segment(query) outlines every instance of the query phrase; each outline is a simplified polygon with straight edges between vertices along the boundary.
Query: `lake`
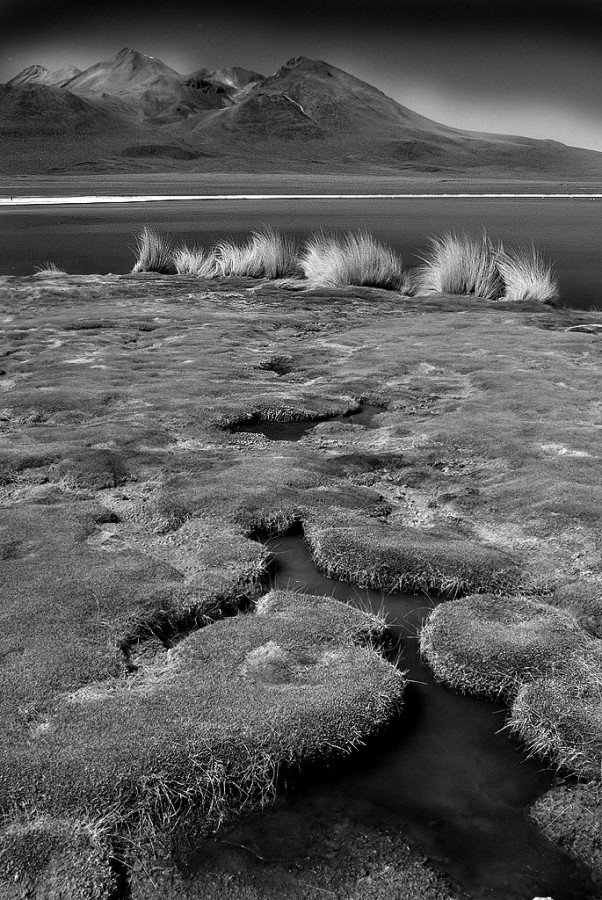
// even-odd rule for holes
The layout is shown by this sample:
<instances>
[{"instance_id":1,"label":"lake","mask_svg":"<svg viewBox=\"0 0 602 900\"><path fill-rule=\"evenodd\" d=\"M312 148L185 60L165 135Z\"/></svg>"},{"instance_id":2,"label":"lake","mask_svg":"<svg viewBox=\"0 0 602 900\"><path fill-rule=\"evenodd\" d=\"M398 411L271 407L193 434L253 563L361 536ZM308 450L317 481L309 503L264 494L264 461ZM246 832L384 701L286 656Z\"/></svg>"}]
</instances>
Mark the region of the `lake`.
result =
<instances>
[{"instance_id":1,"label":"lake","mask_svg":"<svg viewBox=\"0 0 602 900\"><path fill-rule=\"evenodd\" d=\"M217 239L227 237L242 241L253 229L266 225L291 233L301 239L318 230L365 229L397 249L408 266L417 265L430 237L453 229L479 233L484 227L492 239L516 245L533 242L554 263L559 279L563 304L575 308L602 308L602 261L600 215L602 201L593 199L461 198L287 199L273 197L262 200L211 200L75 206L4 207L0 209L0 274L32 274L35 266L51 261L71 274L130 272L133 263L132 246L135 232L144 225L172 234L176 239L208 247Z\"/></svg>"}]
</instances>

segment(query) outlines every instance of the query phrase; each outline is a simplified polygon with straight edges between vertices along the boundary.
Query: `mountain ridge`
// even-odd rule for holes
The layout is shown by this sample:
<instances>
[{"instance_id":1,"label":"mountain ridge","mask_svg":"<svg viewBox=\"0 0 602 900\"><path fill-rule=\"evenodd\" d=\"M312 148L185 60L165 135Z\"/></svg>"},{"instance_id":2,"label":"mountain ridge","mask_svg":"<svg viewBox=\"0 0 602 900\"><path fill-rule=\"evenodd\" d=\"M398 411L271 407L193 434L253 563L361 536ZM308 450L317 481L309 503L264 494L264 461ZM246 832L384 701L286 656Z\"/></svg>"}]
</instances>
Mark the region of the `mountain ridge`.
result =
<instances>
[{"instance_id":1,"label":"mountain ridge","mask_svg":"<svg viewBox=\"0 0 602 900\"><path fill-rule=\"evenodd\" d=\"M0 133L10 131L1 120L12 103L6 90L29 90L29 99L19 98L25 112L20 134L30 131L30 140L35 143L41 124L49 118L42 113L45 101L54 109L59 99L43 93L32 99L37 88L50 87L88 103L90 107L111 117L111 136L99 161L97 152L86 161L85 133L80 141L81 165L101 166L104 158L109 168L145 165L157 171L167 163L153 147L168 148L167 158L191 170L231 171L352 171L354 166L362 173L412 173L492 176L579 177L602 179L602 153L516 135L490 134L464 130L436 122L407 107L361 79L322 60L301 56L292 57L268 77L237 66L211 70L203 67L183 76L156 58L125 47L113 57L82 70L67 68L51 72L41 66L28 66L6 84L0 106ZM145 133L127 146L113 139L117 121ZM82 108L67 104L61 113L66 131L72 117L85 116ZM17 157L7 165L18 166ZM47 161L56 168L57 159Z\"/></svg>"}]
</instances>

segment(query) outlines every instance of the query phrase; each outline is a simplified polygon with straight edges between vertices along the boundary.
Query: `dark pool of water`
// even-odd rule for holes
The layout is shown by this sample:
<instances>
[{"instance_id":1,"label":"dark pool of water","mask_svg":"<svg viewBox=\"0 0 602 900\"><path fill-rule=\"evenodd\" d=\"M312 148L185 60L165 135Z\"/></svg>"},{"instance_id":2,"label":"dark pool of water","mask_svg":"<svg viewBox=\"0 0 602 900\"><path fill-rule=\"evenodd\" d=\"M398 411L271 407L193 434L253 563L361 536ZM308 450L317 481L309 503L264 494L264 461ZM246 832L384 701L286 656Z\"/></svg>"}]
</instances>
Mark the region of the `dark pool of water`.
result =
<instances>
[{"instance_id":1,"label":"dark pool of water","mask_svg":"<svg viewBox=\"0 0 602 900\"><path fill-rule=\"evenodd\" d=\"M342 415L321 419L303 420L287 422L260 419L235 425L229 429L234 432L241 433L261 434L271 441L298 441L321 421L338 422L354 425L361 425L368 428L374 427L373 421L376 416L384 411L382 407L364 404L355 412L348 412Z\"/></svg>"},{"instance_id":2,"label":"dark pool of water","mask_svg":"<svg viewBox=\"0 0 602 900\"><path fill-rule=\"evenodd\" d=\"M451 230L466 230L478 234L484 227L494 240L501 239L510 245L534 242L555 265L560 280L562 303L575 308L602 308L602 255L600 251L600 215L602 201L583 199L561 200L461 198L338 200L286 200L277 198L264 201L190 201L107 206L7 208L0 209L0 274L32 274L34 266L52 261L70 273L128 272L133 264L132 246L134 233L144 225L173 234L178 240L209 246L220 238L246 239L250 231L265 224L286 231L303 240L309 233L321 230L368 229L379 239L391 243L410 267L418 264L430 237Z\"/></svg>"},{"instance_id":3,"label":"dark pool of water","mask_svg":"<svg viewBox=\"0 0 602 900\"><path fill-rule=\"evenodd\" d=\"M337 814L377 827L401 829L438 867L478 898L493 900L530 900L536 896L565 900L584 900L595 897L576 865L545 840L524 815L525 807L553 784L553 775L528 758L503 730L505 719L503 706L458 694L435 682L418 655L417 630L433 605L428 598L363 590L325 577L317 571L300 535L270 538L266 543L274 555L274 586L328 596L384 612L401 643L400 665L410 679L402 716L363 751L297 781L295 787L271 810L242 823L223 845L206 843L189 862L189 870L205 865L210 857L212 870L226 864L233 843L247 848L251 868L255 857L265 864L289 866L301 858L311 869L311 845L317 832Z\"/></svg>"}]
</instances>

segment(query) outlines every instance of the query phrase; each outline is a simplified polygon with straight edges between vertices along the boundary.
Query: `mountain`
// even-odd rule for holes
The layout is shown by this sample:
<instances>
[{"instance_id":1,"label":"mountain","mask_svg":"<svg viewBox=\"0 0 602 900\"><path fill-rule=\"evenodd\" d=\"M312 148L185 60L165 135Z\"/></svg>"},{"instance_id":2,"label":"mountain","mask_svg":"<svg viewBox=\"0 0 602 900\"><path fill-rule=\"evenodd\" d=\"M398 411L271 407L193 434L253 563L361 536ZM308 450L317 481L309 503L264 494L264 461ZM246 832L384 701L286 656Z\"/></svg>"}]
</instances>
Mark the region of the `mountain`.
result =
<instances>
[{"instance_id":1,"label":"mountain","mask_svg":"<svg viewBox=\"0 0 602 900\"><path fill-rule=\"evenodd\" d=\"M13 78L5 90L53 90L56 94L3 95L0 105L0 134L30 133L30 152L51 168L57 165L56 154L38 138L50 127L70 135L70 160L77 149L81 165L126 170L143 166L153 172L176 166L188 171L337 172L364 174L436 174L454 177L602 180L602 154L551 142L515 136L469 132L435 122L402 105L374 87L324 61L295 56L268 78L245 68L197 69L185 77L155 58L124 47L113 59L95 64L83 72L66 70L51 72L33 65ZM5 170L20 171L22 160L3 145ZM104 121L108 137L100 153L96 139ZM16 103L22 106L20 126L8 107ZM74 122L80 119L86 124L76 141Z\"/></svg>"},{"instance_id":2,"label":"mountain","mask_svg":"<svg viewBox=\"0 0 602 900\"><path fill-rule=\"evenodd\" d=\"M55 71L50 71L42 66L38 65L34 65L24 69L8 82L8 86L23 86L27 84L40 84L48 86L64 87L67 82L82 72L74 66L67 66Z\"/></svg>"},{"instance_id":3,"label":"mountain","mask_svg":"<svg viewBox=\"0 0 602 900\"><path fill-rule=\"evenodd\" d=\"M197 158L198 154L176 142L166 142L164 135L134 121L129 122L63 89L36 83L26 83L22 85L0 85L0 174L32 174L78 168L83 165L93 171L109 170L115 168L124 168L123 160L138 157L137 148L144 148L144 156L165 161Z\"/></svg>"}]
</instances>

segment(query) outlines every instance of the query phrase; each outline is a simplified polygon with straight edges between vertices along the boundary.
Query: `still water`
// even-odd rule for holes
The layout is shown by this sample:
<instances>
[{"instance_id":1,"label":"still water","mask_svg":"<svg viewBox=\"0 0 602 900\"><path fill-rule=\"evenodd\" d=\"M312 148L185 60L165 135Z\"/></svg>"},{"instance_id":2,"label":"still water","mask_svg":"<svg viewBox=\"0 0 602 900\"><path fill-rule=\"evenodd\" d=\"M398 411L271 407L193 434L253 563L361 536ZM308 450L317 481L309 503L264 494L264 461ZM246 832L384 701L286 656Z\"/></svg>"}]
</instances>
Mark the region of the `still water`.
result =
<instances>
[{"instance_id":1,"label":"still water","mask_svg":"<svg viewBox=\"0 0 602 900\"><path fill-rule=\"evenodd\" d=\"M0 274L31 274L35 266L51 261L70 273L125 273L131 269L133 234L144 225L170 233L179 240L208 247L219 238L245 239L251 230L266 224L304 239L312 231L366 229L398 250L409 267L418 264L430 237L452 229L479 233L484 227L492 238L516 245L534 242L554 264L560 281L562 302L567 306L602 309L602 201L586 199L530 199L444 198L392 199L294 199L272 198L264 200L153 202L135 205L0 208Z\"/></svg>"}]
</instances>

